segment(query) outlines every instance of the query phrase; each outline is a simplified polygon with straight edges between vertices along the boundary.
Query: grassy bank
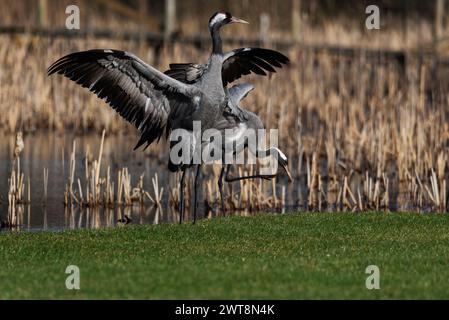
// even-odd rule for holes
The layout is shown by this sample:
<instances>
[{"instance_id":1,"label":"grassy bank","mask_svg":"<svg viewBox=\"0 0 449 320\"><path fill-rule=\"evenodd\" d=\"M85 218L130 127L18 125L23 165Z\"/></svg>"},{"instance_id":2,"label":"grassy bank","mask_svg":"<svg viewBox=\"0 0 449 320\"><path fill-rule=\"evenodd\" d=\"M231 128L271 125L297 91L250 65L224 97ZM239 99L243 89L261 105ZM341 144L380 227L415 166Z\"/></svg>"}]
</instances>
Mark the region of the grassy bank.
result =
<instances>
[{"instance_id":1,"label":"grassy bank","mask_svg":"<svg viewBox=\"0 0 449 320\"><path fill-rule=\"evenodd\" d=\"M442 215L386 214L293 214L291 215L221 218L201 222L196 225L127 226L122 228L87 231L20 233L0 233L0 298L144 298L208 298L274 298L279 299L324 298L449 298L449 217ZM81 269L81 290L70 290L65 289L66 266L74 264ZM380 290L367 290L365 268L373 264L380 268Z\"/></svg>"}]
</instances>

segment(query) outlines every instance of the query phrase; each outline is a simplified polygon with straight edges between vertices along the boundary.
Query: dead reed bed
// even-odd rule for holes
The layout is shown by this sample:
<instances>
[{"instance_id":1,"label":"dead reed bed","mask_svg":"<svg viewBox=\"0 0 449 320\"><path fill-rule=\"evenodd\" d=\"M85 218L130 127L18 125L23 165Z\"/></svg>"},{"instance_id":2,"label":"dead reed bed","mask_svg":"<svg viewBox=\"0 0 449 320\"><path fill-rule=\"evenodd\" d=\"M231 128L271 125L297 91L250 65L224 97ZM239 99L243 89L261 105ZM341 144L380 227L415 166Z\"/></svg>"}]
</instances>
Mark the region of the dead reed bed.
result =
<instances>
[{"instance_id":1,"label":"dead reed bed","mask_svg":"<svg viewBox=\"0 0 449 320\"><path fill-rule=\"evenodd\" d=\"M274 186L266 182L251 181L226 186L227 208L279 208L287 193L288 203L309 210L405 210L446 212L448 208L448 149L449 129L448 94L449 90L448 71L444 65L435 65L435 60L410 56L404 61L390 60L380 55L376 58L368 57L363 51L357 56L336 55L323 51L308 51L295 48L287 52L292 62L291 66L268 78L252 77L245 80L255 82L256 88L243 102L244 106L260 115L267 128L279 129L279 145L289 157L290 166L296 178L294 187ZM110 41L90 39L71 41L37 38L0 36L5 45L0 48L0 63L5 67L0 76L2 88L0 92L0 129L5 134L15 132L19 128L28 133L43 129L83 132L106 129L109 134L135 131L95 97L69 81L63 81L56 77L49 79L45 77L45 67L65 53L96 47L124 48L137 54L149 63L165 69L170 61L205 61L208 53L189 47L175 45L165 50L158 61L152 48L138 42ZM120 181L111 181L106 173L101 177L101 154L85 173L85 183L72 175L65 191L65 203L109 205L112 201L127 204L146 198L157 203L162 193L143 192L143 187L129 183L129 172L121 168ZM216 183L217 169L204 184L207 206L216 207L219 199ZM164 188L170 202L175 205L180 197L175 183ZM163 143L150 148L149 153L160 154L166 151ZM293 201L288 195L294 192Z\"/></svg>"},{"instance_id":2,"label":"dead reed bed","mask_svg":"<svg viewBox=\"0 0 449 320\"><path fill-rule=\"evenodd\" d=\"M75 204L80 207L101 207L114 208L117 206L132 206L136 204L144 205L147 198L156 206L160 206L164 189L159 187L157 171L152 179L153 185L153 196L143 188L143 184L144 172L140 175L135 186L133 187L131 174L126 167L119 169L116 183L111 177L111 166L107 167L105 176L102 176L102 169L101 169L105 136L105 130L103 130L98 158L90 162L91 157L87 149L84 164L84 184L76 174L76 166L77 162L76 155L76 140L73 141L73 147L69 162L69 175L64 194L64 205L67 207Z\"/></svg>"},{"instance_id":3,"label":"dead reed bed","mask_svg":"<svg viewBox=\"0 0 449 320\"><path fill-rule=\"evenodd\" d=\"M8 193L7 197L8 201L8 209L6 221L1 221L1 226L9 228L17 228L22 222L21 218L23 215L24 205L28 205L31 201L30 178L28 177L26 183L25 179L25 175L21 170L20 156L24 148L24 144L22 134L22 132L17 132L15 137L14 150L12 162L12 167L8 181Z\"/></svg>"},{"instance_id":4,"label":"dead reed bed","mask_svg":"<svg viewBox=\"0 0 449 320\"><path fill-rule=\"evenodd\" d=\"M114 209L120 207L131 207L138 205L145 207L163 207L164 187L160 184L157 170L151 178L151 188L144 187L144 172L140 176L132 175L126 167L121 168L116 172L117 180L113 182L111 165L108 165L103 171L102 166L103 151L105 143L105 130L103 130L97 158L93 158L88 147L84 158L84 168L77 168L78 161L76 155L76 140L73 141L72 150L69 161L69 171L64 193L64 206L69 207L75 206L83 208L105 208ZM239 181L235 188L229 184L229 195L225 199L225 208L231 211L239 210L268 209L281 209L285 203L271 190L276 190L275 181L267 183L250 180ZM221 166L214 166L209 172L205 172L206 177L202 188L205 196L205 204L207 209L214 210L219 206L219 190L216 182ZM168 183L169 194L168 204L173 208L179 208L180 196L178 178L172 184ZM186 180L185 197L186 208L190 209L193 192L193 178L190 171ZM249 171L238 170L239 175L249 175L254 174L251 166ZM48 171L44 170L44 187L48 177Z\"/></svg>"},{"instance_id":5,"label":"dead reed bed","mask_svg":"<svg viewBox=\"0 0 449 320\"><path fill-rule=\"evenodd\" d=\"M177 36L195 36L199 34L208 36L207 22L213 12L224 9L250 22L250 28L229 27L222 31L225 37L235 37L237 31L239 37L255 39L262 32L261 21L268 19L269 34L264 34L263 38L268 41L278 39L291 39L293 30L303 44L341 45L346 46L361 46L365 48L387 48L396 50L421 48L433 46L433 25L432 16L422 11L422 7L432 7L432 3L422 6L417 6L417 2L399 5L394 9L385 4L379 4L382 12L381 28L375 32L365 29L365 9L368 4L360 1L342 4L328 1L303 1L301 5L300 20L298 25L293 26L292 1L264 1L263 5L257 0L227 0L224 6L220 1L177 1L176 27L174 31ZM39 10L39 1L31 0L10 1L7 10L0 11L0 25L50 28L63 29L67 15L64 14L66 7L74 4L79 6L81 11L81 25L83 30L98 29L109 29L119 33L124 31L133 32L148 31L154 33L163 33L164 5L158 2L147 4L143 1L131 1L128 6L127 14L104 1L72 0L45 0L47 8L44 20ZM448 22L443 20L443 30L447 30ZM447 48L447 40L442 43Z\"/></svg>"},{"instance_id":6,"label":"dead reed bed","mask_svg":"<svg viewBox=\"0 0 449 320\"><path fill-rule=\"evenodd\" d=\"M261 210L282 210L287 204L285 197L285 185L278 190L276 178L271 181L252 179L254 180L243 180L233 183L224 183L223 187L224 197L224 207L226 212L223 214L243 212L253 212ZM221 215L221 199L217 182L221 169L221 165L212 165L207 168L203 168L203 177L200 191L203 195L205 211L217 215ZM170 185L170 189L168 203L170 207L177 209L180 204L180 188L179 184L180 172ZM187 170L185 193L185 205L186 211L190 210L193 203L194 185L193 180L193 172ZM238 176L255 174L256 166L236 166Z\"/></svg>"}]
</instances>

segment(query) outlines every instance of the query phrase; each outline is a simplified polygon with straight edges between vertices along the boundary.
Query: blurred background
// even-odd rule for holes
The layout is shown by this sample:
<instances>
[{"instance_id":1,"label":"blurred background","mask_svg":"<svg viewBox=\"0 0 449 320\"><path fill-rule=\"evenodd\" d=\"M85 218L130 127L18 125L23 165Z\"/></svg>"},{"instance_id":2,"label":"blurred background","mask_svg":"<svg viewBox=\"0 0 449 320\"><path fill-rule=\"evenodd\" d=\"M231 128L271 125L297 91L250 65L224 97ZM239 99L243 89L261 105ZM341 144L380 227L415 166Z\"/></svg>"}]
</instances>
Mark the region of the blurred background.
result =
<instances>
[{"instance_id":1,"label":"blurred background","mask_svg":"<svg viewBox=\"0 0 449 320\"><path fill-rule=\"evenodd\" d=\"M408 49L430 49L436 40L442 46L445 39L447 26L445 0L426 1L412 0L389 0L377 1L353 0L342 1L332 0L292 0L280 1L270 0L266 1L256 0L189 0L185 1L115 0L26 0L14 1L2 0L6 5L0 15L0 25L5 26L17 26L31 28L63 29L65 25L65 8L73 3L81 9L81 29L85 31L99 29L103 30L107 29L116 32L138 32L177 37L208 36L207 22L212 13L219 11L228 11L239 17L243 17L253 25L249 28L242 28L237 31L229 29L223 31L225 35L232 37L254 39L261 36L270 40L290 41L294 40L304 44L321 44L403 50ZM377 5L381 12L381 28L375 32L371 32L365 28L365 8L372 4ZM262 25L264 21L270 26L264 30Z\"/></svg>"},{"instance_id":2,"label":"blurred background","mask_svg":"<svg viewBox=\"0 0 449 320\"><path fill-rule=\"evenodd\" d=\"M101 113L102 117L89 116L91 110L95 115L99 108L85 108L79 104L71 106L71 101L64 102L77 111L87 110L87 113L74 113L82 119L64 119L59 113L66 115L67 108L56 108L55 100L63 90L69 98L79 95L79 90L67 92L65 80L61 85L65 88L55 90L57 96L50 99L52 86L47 85L44 69L58 57L68 52L99 47L119 48L134 52L164 71L170 62L206 62L210 49L210 39L207 23L210 16L217 11L227 11L250 22L249 26L230 26L222 30L226 48L255 45L293 52L292 67L304 77L304 69L297 68L305 57L326 57L339 65L335 71L344 71L349 64L361 57L383 63L397 62L403 72L407 61L418 60L423 63L431 59L431 77L439 76L447 62L444 57L449 53L449 39L446 0L426 1L365 1L299 0L281 1L235 0L218 1L136 0L78 0L21 0L15 1L3 0L5 10L0 11L0 25L2 73L2 114L0 118L0 130L14 133L19 119L24 132L38 127L63 129L72 126L81 130L94 126L116 130L108 109ZM377 5L380 10L380 30L368 30L365 25L366 17L365 8L371 4ZM66 8L73 3L80 8L80 30L67 30L65 26L67 17ZM91 102L99 103L88 94L79 96ZM18 108L10 108L11 104L23 100ZM265 79L255 78L250 81L266 83ZM292 87L291 92L298 88Z\"/></svg>"},{"instance_id":3,"label":"blurred background","mask_svg":"<svg viewBox=\"0 0 449 320\"><path fill-rule=\"evenodd\" d=\"M279 146L288 155L296 180L290 185L282 175L276 183L255 181L227 187L227 206L231 212L265 210L332 210L357 211L374 210L444 212L448 211L448 151L449 143L448 72L449 60L448 1L387 0L381 1L296 0L276 1L244 0L159 1L139 0L1 0L0 23L0 131L4 137L0 142L0 201L5 216L21 201L35 207L37 228L45 223L56 228L67 226L68 216L61 214L63 208L75 207L81 220L83 216L82 202L90 203L89 194L99 188L93 196L102 208L110 200L113 211L123 207L125 196L119 189L129 190L128 198L138 197L139 176L143 173L141 195L150 205L155 204L142 190L153 196L163 188L161 208L173 207L175 213L178 202L177 176L168 174L166 168L168 153L164 141L143 152L130 151L137 140L137 131L120 118L100 100L75 84L60 77L46 78L46 68L58 58L70 52L95 48L112 48L130 51L164 72L171 62L206 62L211 49L208 27L208 19L215 11L227 11L251 23L247 26L232 25L221 29L226 50L244 46L259 46L276 49L289 56L292 64L268 77L251 76L244 79L255 84L256 88L242 104L259 115L268 129L279 129ZM203 184L205 215L217 215L218 193L215 180L219 170L219 166L204 169L206 178ZM380 30L368 30L365 25L367 5L377 5L380 10ZM73 4L80 8L80 30L65 29L67 6ZM101 166L97 168L103 178L87 187L94 175L89 172L97 159ZM18 131L23 133L24 147L19 156L15 155ZM125 184L121 170L129 167L130 183ZM102 157L98 156L103 129L106 133ZM114 211L108 219L112 225L121 214ZM159 220L152 211L149 220ZM106 185L109 178L115 185ZM32 196L27 200L27 188ZM41 203L48 203L41 211ZM49 211L52 218L44 218Z\"/></svg>"}]
</instances>

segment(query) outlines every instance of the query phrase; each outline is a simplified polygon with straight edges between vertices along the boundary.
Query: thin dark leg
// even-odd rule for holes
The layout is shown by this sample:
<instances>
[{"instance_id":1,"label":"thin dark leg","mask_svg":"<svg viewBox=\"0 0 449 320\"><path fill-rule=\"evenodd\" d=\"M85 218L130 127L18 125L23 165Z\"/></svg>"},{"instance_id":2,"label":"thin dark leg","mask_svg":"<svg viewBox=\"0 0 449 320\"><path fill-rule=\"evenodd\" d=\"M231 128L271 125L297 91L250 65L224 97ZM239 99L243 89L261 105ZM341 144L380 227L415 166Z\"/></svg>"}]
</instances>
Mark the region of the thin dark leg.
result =
<instances>
[{"instance_id":1,"label":"thin dark leg","mask_svg":"<svg viewBox=\"0 0 449 320\"><path fill-rule=\"evenodd\" d=\"M230 166L228 165L226 172L225 179L226 182L231 182L243 180L248 179L260 178L264 179L269 180L277 176L275 175L277 174L269 175L264 175L258 174L260 175L255 175L236 177L229 177Z\"/></svg>"},{"instance_id":2,"label":"thin dark leg","mask_svg":"<svg viewBox=\"0 0 449 320\"><path fill-rule=\"evenodd\" d=\"M184 213L184 194L185 182L184 182L186 170L184 168L182 175L180 183L180 216L179 223L181 224L183 219Z\"/></svg>"},{"instance_id":3,"label":"thin dark leg","mask_svg":"<svg viewBox=\"0 0 449 320\"><path fill-rule=\"evenodd\" d=\"M221 200L221 209L224 216L225 213L224 201L223 188L223 179L225 172L225 167L223 164L218 182L218 184Z\"/></svg>"},{"instance_id":4,"label":"thin dark leg","mask_svg":"<svg viewBox=\"0 0 449 320\"><path fill-rule=\"evenodd\" d=\"M197 207L197 198L199 182L198 180L200 173L201 165L197 165L197 167L194 184L194 210L193 223L194 225L196 221Z\"/></svg>"}]
</instances>

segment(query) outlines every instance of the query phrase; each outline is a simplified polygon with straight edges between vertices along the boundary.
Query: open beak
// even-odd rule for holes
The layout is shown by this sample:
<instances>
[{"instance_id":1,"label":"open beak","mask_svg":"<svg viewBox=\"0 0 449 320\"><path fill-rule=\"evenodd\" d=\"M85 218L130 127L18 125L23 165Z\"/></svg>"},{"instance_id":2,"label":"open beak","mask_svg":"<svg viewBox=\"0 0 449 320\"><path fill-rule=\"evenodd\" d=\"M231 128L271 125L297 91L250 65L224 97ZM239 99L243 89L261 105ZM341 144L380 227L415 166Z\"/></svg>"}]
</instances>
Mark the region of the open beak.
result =
<instances>
[{"instance_id":1,"label":"open beak","mask_svg":"<svg viewBox=\"0 0 449 320\"><path fill-rule=\"evenodd\" d=\"M287 165L283 166L282 166L285 171L287 174L289 178L289 181L292 182L293 180L292 176L289 170Z\"/></svg>"},{"instance_id":2,"label":"open beak","mask_svg":"<svg viewBox=\"0 0 449 320\"><path fill-rule=\"evenodd\" d=\"M249 24L249 22L245 21L245 20L234 17L231 18L231 23L236 23Z\"/></svg>"}]
</instances>

